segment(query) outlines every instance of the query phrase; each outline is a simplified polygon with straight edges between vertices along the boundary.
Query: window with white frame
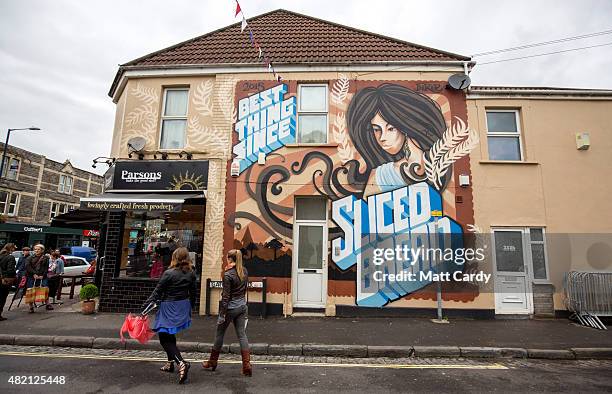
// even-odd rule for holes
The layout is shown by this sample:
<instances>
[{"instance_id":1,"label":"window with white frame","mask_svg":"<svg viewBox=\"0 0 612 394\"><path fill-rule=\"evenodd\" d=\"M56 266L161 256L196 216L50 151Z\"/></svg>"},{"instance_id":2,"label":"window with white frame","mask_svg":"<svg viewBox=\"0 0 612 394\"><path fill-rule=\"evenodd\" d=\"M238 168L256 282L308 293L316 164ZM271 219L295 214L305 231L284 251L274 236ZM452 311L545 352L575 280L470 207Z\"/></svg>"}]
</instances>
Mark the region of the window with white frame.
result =
<instances>
[{"instance_id":1,"label":"window with white frame","mask_svg":"<svg viewBox=\"0 0 612 394\"><path fill-rule=\"evenodd\" d=\"M549 279L546 255L545 238L544 228L529 228L528 241L529 249L532 265L533 279L536 281L545 281Z\"/></svg>"},{"instance_id":2,"label":"window with white frame","mask_svg":"<svg viewBox=\"0 0 612 394\"><path fill-rule=\"evenodd\" d=\"M316 144L327 143L328 125L328 86L324 84L309 84L307 85L299 85L298 90L298 120L297 143L306 144Z\"/></svg>"},{"instance_id":3,"label":"window with white frame","mask_svg":"<svg viewBox=\"0 0 612 394\"><path fill-rule=\"evenodd\" d=\"M68 212L70 208L68 204L62 203L53 202L51 205L50 219L52 219L57 216L64 213Z\"/></svg>"},{"instance_id":4,"label":"window with white frame","mask_svg":"<svg viewBox=\"0 0 612 394\"><path fill-rule=\"evenodd\" d=\"M19 198L19 194L15 193L1 191L0 194L0 214L4 214L8 216L16 216L18 211Z\"/></svg>"},{"instance_id":5,"label":"window with white frame","mask_svg":"<svg viewBox=\"0 0 612 394\"><path fill-rule=\"evenodd\" d=\"M12 157L5 157L4 164L2 174L2 178L10 180L17 180L18 175L20 167L20 159Z\"/></svg>"},{"instance_id":6,"label":"window with white frame","mask_svg":"<svg viewBox=\"0 0 612 394\"><path fill-rule=\"evenodd\" d=\"M60 179L58 188L58 192L66 194L72 194L73 178L72 176L62 174L61 176L60 174Z\"/></svg>"},{"instance_id":7,"label":"window with white frame","mask_svg":"<svg viewBox=\"0 0 612 394\"><path fill-rule=\"evenodd\" d=\"M184 148L186 140L187 111L188 105L188 96L189 90L184 88L167 88L164 93L164 102L162 114L161 126L160 149L180 149Z\"/></svg>"},{"instance_id":8,"label":"window with white frame","mask_svg":"<svg viewBox=\"0 0 612 394\"><path fill-rule=\"evenodd\" d=\"M519 125L519 110L507 110L491 109L486 111L488 151L490 160L511 161L520 161L523 159L521 142L521 135Z\"/></svg>"}]
</instances>

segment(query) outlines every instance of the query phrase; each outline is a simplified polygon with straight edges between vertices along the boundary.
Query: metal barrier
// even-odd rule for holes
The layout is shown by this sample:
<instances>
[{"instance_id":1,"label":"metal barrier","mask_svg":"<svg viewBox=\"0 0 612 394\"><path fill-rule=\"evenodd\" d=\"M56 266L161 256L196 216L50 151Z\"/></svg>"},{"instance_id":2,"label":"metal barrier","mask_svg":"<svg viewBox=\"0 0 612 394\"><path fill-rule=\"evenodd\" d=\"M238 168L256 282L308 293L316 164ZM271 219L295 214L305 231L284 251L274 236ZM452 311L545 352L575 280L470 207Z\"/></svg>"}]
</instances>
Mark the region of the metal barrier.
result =
<instances>
[{"instance_id":1,"label":"metal barrier","mask_svg":"<svg viewBox=\"0 0 612 394\"><path fill-rule=\"evenodd\" d=\"M586 272L571 271L565 274L564 283L564 289L567 309L573 313L571 317L575 318L580 324L599 329L607 329L598 316L612 316L612 273Z\"/></svg>"}]
</instances>

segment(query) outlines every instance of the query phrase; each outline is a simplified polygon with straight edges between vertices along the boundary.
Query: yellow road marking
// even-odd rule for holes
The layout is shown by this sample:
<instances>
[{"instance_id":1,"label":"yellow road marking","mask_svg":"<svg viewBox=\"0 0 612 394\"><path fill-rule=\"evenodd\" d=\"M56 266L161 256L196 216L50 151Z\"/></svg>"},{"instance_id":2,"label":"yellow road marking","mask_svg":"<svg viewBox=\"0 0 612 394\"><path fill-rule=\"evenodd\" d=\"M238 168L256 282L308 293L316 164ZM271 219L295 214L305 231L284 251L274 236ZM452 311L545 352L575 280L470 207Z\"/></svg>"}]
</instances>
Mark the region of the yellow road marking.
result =
<instances>
[{"instance_id":1,"label":"yellow road marking","mask_svg":"<svg viewBox=\"0 0 612 394\"><path fill-rule=\"evenodd\" d=\"M356 363L350 364L311 362L273 361L251 360L251 364L260 365L295 366L328 367L355 368L372 368L395 369L480 369L503 370L509 369L507 367L498 363L469 365L470 364L369 364L358 364ZM77 354L31 353L33 352L0 352L0 356L17 356L34 357L57 358L72 358L83 359L106 360L138 361L151 362L162 362L167 361L166 358L127 356L97 355ZM241 360L219 360L219 364L240 364ZM205 360L197 359L187 359L187 361L194 362L200 362Z\"/></svg>"}]
</instances>

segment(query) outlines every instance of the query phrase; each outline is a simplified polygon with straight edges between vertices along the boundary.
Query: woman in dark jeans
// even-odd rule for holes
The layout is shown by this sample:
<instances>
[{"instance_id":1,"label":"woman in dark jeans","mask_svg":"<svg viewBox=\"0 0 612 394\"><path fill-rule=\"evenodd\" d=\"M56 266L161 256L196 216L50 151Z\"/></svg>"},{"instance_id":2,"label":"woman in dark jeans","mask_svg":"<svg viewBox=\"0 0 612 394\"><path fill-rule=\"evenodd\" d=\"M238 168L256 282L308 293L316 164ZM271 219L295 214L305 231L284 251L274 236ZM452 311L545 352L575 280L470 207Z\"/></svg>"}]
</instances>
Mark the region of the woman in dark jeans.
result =
<instances>
[{"instance_id":1,"label":"woman in dark jeans","mask_svg":"<svg viewBox=\"0 0 612 394\"><path fill-rule=\"evenodd\" d=\"M191 327L191 310L195 302L196 292L196 279L187 248L181 247L173 251L170 267L164 272L155 289L142 308L146 309L151 302L159 303L159 309L157 313L153 331L157 332L161 344L167 354L168 362L160 368L165 372L174 372L174 365L176 361L179 372L179 384L183 384L186 380L190 364L182 358L181 354L176 344L176 333Z\"/></svg>"},{"instance_id":2,"label":"woman in dark jeans","mask_svg":"<svg viewBox=\"0 0 612 394\"><path fill-rule=\"evenodd\" d=\"M250 362L250 353L246 330L248 319L247 301L246 296L248 280L248 273L243 264L241 250L229 250L227 257L229 263L226 267L223 273L223 290L216 330L216 336L214 344L212 348L209 360L203 363L203 368L207 369L216 370L218 359L223 343L224 334L230 323L233 323L240 344L242 359L242 374L246 376L252 376L252 368Z\"/></svg>"},{"instance_id":3,"label":"woman in dark jeans","mask_svg":"<svg viewBox=\"0 0 612 394\"><path fill-rule=\"evenodd\" d=\"M10 292L10 290L16 279L16 262L14 257L12 254L15 250L15 245L12 243L7 243L0 252L0 322L7 319L1 316L8 296Z\"/></svg>"}]
</instances>

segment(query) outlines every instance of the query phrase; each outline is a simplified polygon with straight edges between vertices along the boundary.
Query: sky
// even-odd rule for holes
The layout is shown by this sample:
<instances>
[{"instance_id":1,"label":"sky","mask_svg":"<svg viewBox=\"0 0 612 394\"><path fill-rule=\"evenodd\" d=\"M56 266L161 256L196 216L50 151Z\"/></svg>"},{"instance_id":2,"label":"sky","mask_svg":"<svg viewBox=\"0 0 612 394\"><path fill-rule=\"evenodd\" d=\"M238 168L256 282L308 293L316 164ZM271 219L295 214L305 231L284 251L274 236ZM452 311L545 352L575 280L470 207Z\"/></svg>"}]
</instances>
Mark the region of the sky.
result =
<instances>
[{"instance_id":1,"label":"sky","mask_svg":"<svg viewBox=\"0 0 612 394\"><path fill-rule=\"evenodd\" d=\"M102 174L105 166L91 169L92 159L109 154L114 122L115 105L107 94L118 65L159 49L234 23L235 0L1 0L0 5L0 136L3 142L8 128L36 126L42 131L16 131L11 134L10 144L45 155L51 159L62 162L69 159L75 166ZM281 8L443 50L465 55L608 30L612 30L612 1L532 0L495 1L488 0L413 0L341 1L319 0L241 0L240 4L247 18ZM473 85L544 86L612 89L612 45L590 49L529 59L476 66L471 75ZM500 55L474 58L479 63L587 46L612 43L612 34Z\"/></svg>"}]
</instances>

